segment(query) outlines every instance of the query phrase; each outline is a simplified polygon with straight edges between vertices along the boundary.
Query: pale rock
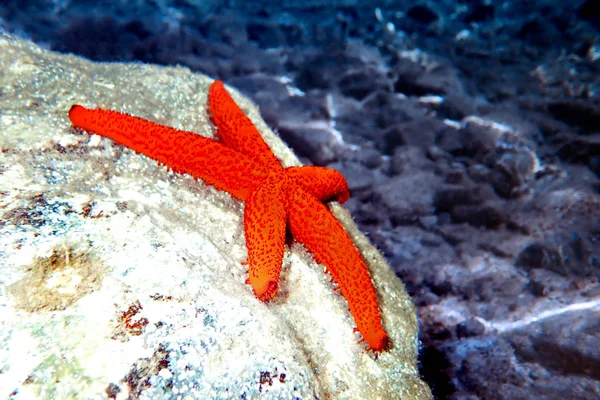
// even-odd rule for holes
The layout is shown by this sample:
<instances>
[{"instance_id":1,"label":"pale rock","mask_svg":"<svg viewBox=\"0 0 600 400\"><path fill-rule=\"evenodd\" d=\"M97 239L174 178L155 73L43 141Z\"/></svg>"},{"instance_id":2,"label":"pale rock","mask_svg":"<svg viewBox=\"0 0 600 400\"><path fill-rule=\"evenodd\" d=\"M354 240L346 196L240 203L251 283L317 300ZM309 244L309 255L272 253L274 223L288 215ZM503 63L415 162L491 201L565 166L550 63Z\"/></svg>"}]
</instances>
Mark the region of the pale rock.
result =
<instances>
[{"instance_id":1,"label":"pale rock","mask_svg":"<svg viewBox=\"0 0 600 400\"><path fill-rule=\"evenodd\" d=\"M209 78L182 68L139 64L93 63L79 57L48 52L25 40L0 35L0 361L0 397L16 398L242 398L431 399L430 389L419 379L417 366L418 330L414 307L404 288L379 253L357 229L348 213L340 205L332 205L366 259L379 296L385 326L395 347L376 358L360 343L345 299L333 290L327 274L298 243L287 250L278 296L268 305L258 301L246 283L246 252L242 220L243 204L187 175L173 174L153 160L97 136L76 134L66 115L72 103L118 110L207 136L214 134L205 105ZM288 165L299 163L289 149L264 125L255 106L234 91L234 99L246 110L276 154Z\"/></svg>"}]
</instances>

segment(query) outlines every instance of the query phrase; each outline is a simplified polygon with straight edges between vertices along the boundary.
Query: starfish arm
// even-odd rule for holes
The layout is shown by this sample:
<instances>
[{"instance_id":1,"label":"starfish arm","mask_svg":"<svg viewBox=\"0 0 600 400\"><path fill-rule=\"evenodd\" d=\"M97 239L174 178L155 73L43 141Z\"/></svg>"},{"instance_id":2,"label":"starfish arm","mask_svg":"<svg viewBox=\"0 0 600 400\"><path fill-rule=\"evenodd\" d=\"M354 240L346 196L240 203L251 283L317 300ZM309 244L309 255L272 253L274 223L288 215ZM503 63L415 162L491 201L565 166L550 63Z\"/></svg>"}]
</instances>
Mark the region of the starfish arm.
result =
<instances>
[{"instance_id":1,"label":"starfish arm","mask_svg":"<svg viewBox=\"0 0 600 400\"><path fill-rule=\"evenodd\" d=\"M88 109L75 104L69 111L69 117L74 126L109 138L134 150L158 161L174 171L188 173L241 200L246 200L252 192L256 190L268 174L256 162L214 140L189 132L179 130L136 117L114 111L98 109Z\"/></svg>"},{"instance_id":2,"label":"starfish arm","mask_svg":"<svg viewBox=\"0 0 600 400\"><path fill-rule=\"evenodd\" d=\"M266 168L273 169L281 169L280 163L249 118L245 114L235 102L225 88L222 81L216 80L210 85L208 99L209 113L211 120L217 128L217 134L219 139L224 145L233 149L253 159Z\"/></svg>"},{"instance_id":3,"label":"starfish arm","mask_svg":"<svg viewBox=\"0 0 600 400\"><path fill-rule=\"evenodd\" d=\"M271 300L278 292L278 283L282 266L287 221L285 188L286 184L285 176L280 173L272 173L265 181L248 199L245 203L244 214L244 228L248 253L248 278L246 282L250 283L257 298L265 302Z\"/></svg>"},{"instance_id":4,"label":"starfish arm","mask_svg":"<svg viewBox=\"0 0 600 400\"><path fill-rule=\"evenodd\" d=\"M324 265L334 280L338 284L342 294L348 302L350 311L354 318L359 332L370 347L376 351L381 351L387 348L390 340L382 326L376 294L363 259L342 226L326 207L301 188L297 186L290 191L288 200L289 204L288 214L289 228L294 237L303 244L313 254L316 261Z\"/></svg>"},{"instance_id":5,"label":"starfish arm","mask_svg":"<svg viewBox=\"0 0 600 400\"><path fill-rule=\"evenodd\" d=\"M333 169L315 166L304 166L300 167L289 167L285 169L287 175L295 180L302 188L322 202L333 200L343 203L347 201L350 195L347 182L343 175L339 172Z\"/></svg>"}]
</instances>

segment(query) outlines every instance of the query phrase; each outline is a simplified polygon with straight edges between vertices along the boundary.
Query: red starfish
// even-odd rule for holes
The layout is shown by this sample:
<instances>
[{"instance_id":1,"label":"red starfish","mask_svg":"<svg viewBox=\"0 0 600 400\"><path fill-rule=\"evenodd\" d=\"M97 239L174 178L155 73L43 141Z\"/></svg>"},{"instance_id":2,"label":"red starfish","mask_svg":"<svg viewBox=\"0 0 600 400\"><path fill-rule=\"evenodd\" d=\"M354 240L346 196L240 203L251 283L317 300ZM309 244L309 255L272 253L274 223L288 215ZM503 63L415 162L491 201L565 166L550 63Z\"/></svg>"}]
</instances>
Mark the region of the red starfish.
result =
<instances>
[{"instance_id":1,"label":"red starfish","mask_svg":"<svg viewBox=\"0 0 600 400\"><path fill-rule=\"evenodd\" d=\"M332 199L344 203L349 197L347 182L339 172L328 168L309 166L283 168L253 124L233 100L220 81L214 81L209 90L208 103L212 122L216 125L218 140L209 139L194 133L179 130L115 111L99 109L87 109L79 105L71 106L69 117L74 126L112 139L165 165L176 172L187 173L229 193L234 197L245 202L244 215L244 228L248 253L248 280L256 296L263 301L269 301L276 295L283 257L286 229L314 255L315 260L325 266L346 299L359 331L372 350L379 351L385 350L391 341L383 329L376 294L363 259L340 223L322 203Z\"/></svg>"}]
</instances>

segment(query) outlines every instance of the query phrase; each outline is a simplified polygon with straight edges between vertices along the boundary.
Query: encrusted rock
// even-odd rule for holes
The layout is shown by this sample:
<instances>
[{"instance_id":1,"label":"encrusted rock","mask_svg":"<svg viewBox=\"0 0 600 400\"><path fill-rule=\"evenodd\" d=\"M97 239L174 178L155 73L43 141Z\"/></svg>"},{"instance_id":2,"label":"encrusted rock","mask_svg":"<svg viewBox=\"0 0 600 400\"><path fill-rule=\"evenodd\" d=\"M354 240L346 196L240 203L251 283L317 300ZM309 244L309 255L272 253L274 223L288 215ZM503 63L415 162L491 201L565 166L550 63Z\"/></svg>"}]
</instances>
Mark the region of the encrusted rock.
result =
<instances>
[{"instance_id":1,"label":"encrusted rock","mask_svg":"<svg viewBox=\"0 0 600 400\"><path fill-rule=\"evenodd\" d=\"M415 309L403 287L380 254L354 226L350 214L338 205L331 205L366 259L378 293L385 326L393 341L393 349L374 358L360 343L346 302L333 288L330 278L303 247L295 243L287 250L279 294L269 305L258 301L246 283L246 250L243 232L243 204L189 176L174 174L152 160L97 136L77 135L66 115L72 103L118 110L207 136L214 134L206 112L206 94L210 79L183 68L166 68L141 64L96 64L71 55L59 55L12 37L0 35L0 111L0 355L0 397L18 394L26 398L171 398L378 398L431 399L429 388L420 380L416 360L418 345ZM284 165L298 164L297 159L259 118L258 110L235 92L234 98L249 115Z\"/></svg>"}]
</instances>

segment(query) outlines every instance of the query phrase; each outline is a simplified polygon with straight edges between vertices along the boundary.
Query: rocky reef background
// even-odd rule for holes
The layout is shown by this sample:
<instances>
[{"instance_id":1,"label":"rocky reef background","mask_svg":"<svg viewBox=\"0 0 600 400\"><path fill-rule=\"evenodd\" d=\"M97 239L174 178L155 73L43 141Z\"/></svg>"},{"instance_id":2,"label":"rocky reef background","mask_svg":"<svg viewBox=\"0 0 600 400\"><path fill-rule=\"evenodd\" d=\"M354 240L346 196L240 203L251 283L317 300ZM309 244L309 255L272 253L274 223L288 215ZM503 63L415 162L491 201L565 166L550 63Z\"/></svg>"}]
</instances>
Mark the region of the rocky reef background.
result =
<instances>
[{"instance_id":1,"label":"rocky reef background","mask_svg":"<svg viewBox=\"0 0 600 400\"><path fill-rule=\"evenodd\" d=\"M46 48L102 61L127 61L184 66L220 79L246 93L260 108L261 115L306 163L336 168L347 176L353 195L347 205L359 227L381 250L406 285L418 309L421 332L421 373L439 399L599 398L600 392L600 117L599 91L600 87L600 9L595 1L389 1L367 2L343 1L215 1L95 2L6 1L0 5L2 29L33 41Z\"/></svg>"}]
</instances>

